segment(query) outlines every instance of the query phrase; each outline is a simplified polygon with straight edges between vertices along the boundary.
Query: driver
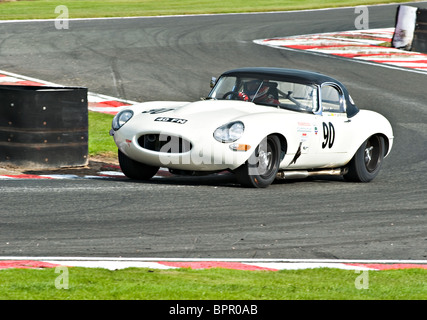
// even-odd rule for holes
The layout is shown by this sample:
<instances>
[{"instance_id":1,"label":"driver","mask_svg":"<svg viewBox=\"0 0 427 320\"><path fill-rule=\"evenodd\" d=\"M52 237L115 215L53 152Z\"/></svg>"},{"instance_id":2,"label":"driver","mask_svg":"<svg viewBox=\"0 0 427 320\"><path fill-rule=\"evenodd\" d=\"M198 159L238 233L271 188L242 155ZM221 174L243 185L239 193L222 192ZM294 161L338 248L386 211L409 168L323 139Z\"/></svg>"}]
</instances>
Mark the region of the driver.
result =
<instances>
[{"instance_id":1,"label":"driver","mask_svg":"<svg viewBox=\"0 0 427 320\"><path fill-rule=\"evenodd\" d=\"M252 80L247 82L244 86L244 90L238 94L238 99L245 101L249 101L261 103L278 104L280 103L269 91L271 86L265 85L266 82L259 80Z\"/></svg>"}]
</instances>

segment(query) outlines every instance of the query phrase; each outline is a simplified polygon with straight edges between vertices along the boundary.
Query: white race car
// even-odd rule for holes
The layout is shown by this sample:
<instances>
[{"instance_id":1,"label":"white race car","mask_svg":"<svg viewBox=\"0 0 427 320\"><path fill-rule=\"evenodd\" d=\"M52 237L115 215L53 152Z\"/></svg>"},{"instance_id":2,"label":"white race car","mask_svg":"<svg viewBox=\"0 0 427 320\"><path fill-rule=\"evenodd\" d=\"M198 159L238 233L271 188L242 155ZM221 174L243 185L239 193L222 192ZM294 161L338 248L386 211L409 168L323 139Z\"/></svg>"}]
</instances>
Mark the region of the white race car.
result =
<instances>
[{"instance_id":1,"label":"white race car","mask_svg":"<svg viewBox=\"0 0 427 320\"><path fill-rule=\"evenodd\" d=\"M377 176L383 161L392 148L393 132L388 120L376 112L358 109L343 84L332 78L315 72L277 68L243 68L225 72L216 80L207 98L194 102L148 102L135 105L119 112L113 119L111 132L119 150L119 163L124 174L129 178L144 180L152 178L160 168L168 168L172 174L208 174L226 170L233 172L241 185L252 187L267 187L276 179L301 178L313 175L343 175L346 180L368 182Z\"/></svg>"}]
</instances>

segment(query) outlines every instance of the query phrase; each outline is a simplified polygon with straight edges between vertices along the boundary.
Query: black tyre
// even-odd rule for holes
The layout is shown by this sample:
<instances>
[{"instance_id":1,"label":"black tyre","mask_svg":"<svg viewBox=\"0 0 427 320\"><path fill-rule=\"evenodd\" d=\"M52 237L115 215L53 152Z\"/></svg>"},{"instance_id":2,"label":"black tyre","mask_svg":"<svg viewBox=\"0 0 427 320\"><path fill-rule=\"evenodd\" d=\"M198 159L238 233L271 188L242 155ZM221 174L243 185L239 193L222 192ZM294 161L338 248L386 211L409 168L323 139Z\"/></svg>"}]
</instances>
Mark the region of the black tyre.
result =
<instances>
[{"instance_id":1,"label":"black tyre","mask_svg":"<svg viewBox=\"0 0 427 320\"><path fill-rule=\"evenodd\" d=\"M385 150L385 146L384 139L380 136L374 135L367 139L360 147L350 162L348 168L348 173L344 175L344 178L349 181L360 182L368 182L374 179L378 174L380 170L384 158Z\"/></svg>"},{"instance_id":2,"label":"black tyre","mask_svg":"<svg viewBox=\"0 0 427 320\"><path fill-rule=\"evenodd\" d=\"M267 187L275 180L279 167L280 162L281 146L279 138L277 136L271 135L264 139L257 147L255 151L251 156L246 163L235 170L237 180L242 186L249 187L263 188Z\"/></svg>"},{"instance_id":3,"label":"black tyre","mask_svg":"<svg viewBox=\"0 0 427 320\"><path fill-rule=\"evenodd\" d=\"M119 150L118 155L119 162L122 172L129 178L139 180L148 180L152 178L156 174L160 167L155 167L140 163L131 159L124 154Z\"/></svg>"}]
</instances>

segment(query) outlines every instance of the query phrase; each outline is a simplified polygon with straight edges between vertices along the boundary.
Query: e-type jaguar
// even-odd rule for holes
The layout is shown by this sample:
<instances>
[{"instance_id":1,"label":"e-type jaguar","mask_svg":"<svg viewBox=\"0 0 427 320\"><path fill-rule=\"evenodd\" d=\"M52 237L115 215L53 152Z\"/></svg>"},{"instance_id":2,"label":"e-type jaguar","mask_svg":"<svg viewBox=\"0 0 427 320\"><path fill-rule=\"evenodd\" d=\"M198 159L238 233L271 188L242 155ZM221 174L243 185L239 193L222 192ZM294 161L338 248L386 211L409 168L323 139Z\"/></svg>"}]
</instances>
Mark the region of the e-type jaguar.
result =
<instances>
[{"instance_id":1,"label":"e-type jaguar","mask_svg":"<svg viewBox=\"0 0 427 320\"><path fill-rule=\"evenodd\" d=\"M316 72L278 68L242 68L224 72L218 79L212 78L212 89L206 98L193 102L171 101L159 101L140 103L122 110L113 118L111 133L118 147L118 159L123 172L129 179L150 180L160 168L167 168L172 174L207 174L224 171L233 172L240 185L250 187L267 187L276 179L302 178L315 175L341 175L347 181L369 182L377 176L384 159L390 152L393 142L393 130L388 120L377 112L358 109L344 85L331 77Z\"/></svg>"}]
</instances>

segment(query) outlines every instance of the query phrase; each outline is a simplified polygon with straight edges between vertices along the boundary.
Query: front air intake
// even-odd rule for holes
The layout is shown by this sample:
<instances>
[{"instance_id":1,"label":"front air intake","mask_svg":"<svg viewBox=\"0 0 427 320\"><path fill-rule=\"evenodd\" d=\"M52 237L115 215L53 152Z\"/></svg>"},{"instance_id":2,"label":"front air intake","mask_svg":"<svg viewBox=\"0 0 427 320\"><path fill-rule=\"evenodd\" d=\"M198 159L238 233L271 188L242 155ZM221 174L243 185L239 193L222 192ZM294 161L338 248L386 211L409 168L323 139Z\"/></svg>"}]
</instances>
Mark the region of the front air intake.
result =
<instances>
[{"instance_id":1,"label":"front air intake","mask_svg":"<svg viewBox=\"0 0 427 320\"><path fill-rule=\"evenodd\" d=\"M186 140L181 137L168 135L164 134L147 134L142 136L138 139L138 143L142 148L147 149L153 151L167 153L185 153L191 150L192 146L190 142Z\"/></svg>"}]
</instances>

